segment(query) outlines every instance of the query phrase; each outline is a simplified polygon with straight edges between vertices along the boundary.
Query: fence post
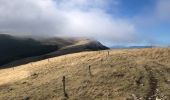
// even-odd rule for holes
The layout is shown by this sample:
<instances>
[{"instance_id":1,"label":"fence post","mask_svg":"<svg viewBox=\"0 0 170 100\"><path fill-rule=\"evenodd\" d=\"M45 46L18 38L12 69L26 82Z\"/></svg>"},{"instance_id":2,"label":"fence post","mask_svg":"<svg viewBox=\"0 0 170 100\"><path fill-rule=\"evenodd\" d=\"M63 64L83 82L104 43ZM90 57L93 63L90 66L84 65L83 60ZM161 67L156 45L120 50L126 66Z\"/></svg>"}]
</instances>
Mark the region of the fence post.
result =
<instances>
[{"instance_id":1,"label":"fence post","mask_svg":"<svg viewBox=\"0 0 170 100\"><path fill-rule=\"evenodd\" d=\"M31 61L31 66L33 66L33 63Z\"/></svg>"},{"instance_id":2,"label":"fence post","mask_svg":"<svg viewBox=\"0 0 170 100\"><path fill-rule=\"evenodd\" d=\"M108 54L109 56L109 52L108 50Z\"/></svg>"},{"instance_id":3,"label":"fence post","mask_svg":"<svg viewBox=\"0 0 170 100\"><path fill-rule=\"evenodd\" d=\"M89 73L91 77L92 75L91 70L91 66L89 64Z\"/></svg>"},{"instance_id":4,"label":"fence post","mask_svg":"<svg viewBox=\"0 0 170 100\"><path fill-rule=\"evenodd\" d=\"M63 84L63 92L65 97L68 98L68 96L66 92L65 85L65 77L64 75L62 80Z\"/></svg>"}]
</instances>

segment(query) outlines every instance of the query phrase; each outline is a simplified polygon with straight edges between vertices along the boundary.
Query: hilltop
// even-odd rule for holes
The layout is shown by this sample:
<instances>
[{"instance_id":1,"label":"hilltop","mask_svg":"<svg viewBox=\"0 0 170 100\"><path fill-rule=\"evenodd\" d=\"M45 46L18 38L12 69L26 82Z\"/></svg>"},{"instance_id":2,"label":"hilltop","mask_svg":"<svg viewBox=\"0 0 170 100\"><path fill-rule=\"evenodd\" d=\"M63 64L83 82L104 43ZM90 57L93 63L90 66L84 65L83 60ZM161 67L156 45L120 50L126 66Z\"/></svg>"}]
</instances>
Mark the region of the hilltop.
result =
<instances>
[{"instance_id":1,"label":"hilltop","mask_svg":"<svg viewBox=\"0 0 170 100\"><path fill-rule=\"evenodd\" d=\"M2 69L2 65L3 65L7 64L12 66L14 66L31 62L32 61L36 61L52 57L66 54L71 53L73 53L85 51L104 50L109 48L103 45L99 42L94 40L82 38L66 38L62 37L44 38L36 38L36 39L29 37L17 37L9 35L4 34L0 34L0 65ZM9 64L8 63L12 62L13 63ZM20 61L21 60L23 61ZM4 66L3 67L4 69Z\"/></svg>"},{"instance_id":2,"label":"hilltop","mask_svg":"<svg viewBox=\"0 0 170 100\"><path fill-rule=\"evenodd\" d=\"M136 99L145 100L153 100L157 99L168 100L170 99L170 48L149 48L145 49L134 49L112 50L85 52L65 55L61 56L30 63L12 68L4 69L0 70L0 100L12 100L14 99L19 100L23 99L24 100L62 100L66 99L71 100L92 100L96 99L103 100L138 100ZM64 97L63 90L63 85L62 80L64 75L65 77L66 91L68 98Z\"/></svg>"}]
</instances>

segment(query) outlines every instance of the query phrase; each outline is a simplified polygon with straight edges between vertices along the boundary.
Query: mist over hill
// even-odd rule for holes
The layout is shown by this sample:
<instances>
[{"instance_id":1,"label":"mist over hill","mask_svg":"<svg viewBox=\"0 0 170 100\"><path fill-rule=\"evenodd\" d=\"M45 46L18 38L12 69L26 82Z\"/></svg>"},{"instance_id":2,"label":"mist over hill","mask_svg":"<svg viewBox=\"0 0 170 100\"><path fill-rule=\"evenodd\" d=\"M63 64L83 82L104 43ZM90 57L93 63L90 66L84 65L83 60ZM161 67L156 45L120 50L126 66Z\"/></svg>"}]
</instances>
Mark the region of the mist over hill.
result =
<instances>
[{"instance_id":1,"label":"mist over hill","mask_svg":"<svg viewBox=\"0 0 170 100\"><path fill-rule=\"evenodd\" d=\"M146 46L148 45L144 46L126 46L118 45L116 46L111 46L112 49L133 49L137 48L141 49L144 48L155 48L157 46Z\"/></svg>"},{"instance_id":2,"label":"mist over hill","mask_svg":"<svg viewBox=\"0 0 170 100\"><path fill-rule=\"evenodd\" d=\"M86 39L82 40L84 39L68 38L52 38L38 39L34 39L26 37L16 37L8 35L0 34L0 66L8 63L13 61L20 60L24 58L31 57L36 57L41 56L52 52L61 51L61 49L65 48L67 52L61 52L57 53L57 55L52 54L47 56L42 57L38 57L40 58L38 60L47 58L52 56L56 56L64 54L77 52L95 50L109 49L98 42ZM85 41L87 42L83 44L83 41ZM72 48L73 49L68 49L68 48ZM82 41L82 43L79 42ZM78 44L79 43L81 44Z\"/></svg>"}]
</instances>

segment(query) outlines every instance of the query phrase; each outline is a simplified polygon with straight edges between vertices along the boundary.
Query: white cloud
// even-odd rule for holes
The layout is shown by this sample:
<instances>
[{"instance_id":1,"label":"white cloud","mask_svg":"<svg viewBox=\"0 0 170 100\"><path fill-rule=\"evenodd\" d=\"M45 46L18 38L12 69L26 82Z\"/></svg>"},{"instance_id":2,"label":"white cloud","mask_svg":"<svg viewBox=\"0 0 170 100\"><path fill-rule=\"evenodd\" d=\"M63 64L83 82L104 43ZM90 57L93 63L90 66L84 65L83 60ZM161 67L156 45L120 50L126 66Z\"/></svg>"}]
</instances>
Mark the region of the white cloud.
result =
<instances>
[{"instance_id":1,"label":"white cloud","mask_svg":"<svg viewBox=\"0 0 170 100\"><path fill-rule=\"evenodd\" d=\"M135 39L137 34L135 34L135 26L131 23L128 20L114 17L111 15L105 12L110 2L113 2L113 0L57 0L5 0L1 0L0 3L0 31L5 32L7 32L20 35L26 34L27 35L37 35L39 36L46 35L67 36L90 37L101 40L107 40L111 42L127 42L131 41ZM115 7L117 4L118 6L118 0L114 0Z\"/></svg>"},{"instance_id":2,"label":"white cloud","mask_svg":"<svg viewBox=\"0 0 170 100\"><path fill-rule=\"evenodd\" d=\"M127 21L122 19L114 18L114 21L113 19L110 15L106 14L103 12L99 11L85 12L78 11L74 11L72 12L66 13L66 16L68 20L66 26L65 25L65 30L62 30L63 35L81 36L88 36L93 37L99 39L107 40L112 41L130 41L133 37L133 40L135 36L134 31L135 33L135 27L131 23Z\"/></svg>"},{"instance_id":3,"label":"white cloud","mask_svg":"<svg viewBox=\"0 0 170 100\"><path fill-rule=\"evenodd\" d=\"M59 16L58 13L55 12L56 10L54 5L52 1L50 0L45 0L47 1L41 0L36 0L36 3L35 0L12 0L14 1L6 0L1 0L0 3L0 31L5 31L19 34L21 33L34 34L34 35L38 34L53 33L57 28L58 27L57 24L61 23L60 18L63 16Z\"/></svg>"}]
</instances>

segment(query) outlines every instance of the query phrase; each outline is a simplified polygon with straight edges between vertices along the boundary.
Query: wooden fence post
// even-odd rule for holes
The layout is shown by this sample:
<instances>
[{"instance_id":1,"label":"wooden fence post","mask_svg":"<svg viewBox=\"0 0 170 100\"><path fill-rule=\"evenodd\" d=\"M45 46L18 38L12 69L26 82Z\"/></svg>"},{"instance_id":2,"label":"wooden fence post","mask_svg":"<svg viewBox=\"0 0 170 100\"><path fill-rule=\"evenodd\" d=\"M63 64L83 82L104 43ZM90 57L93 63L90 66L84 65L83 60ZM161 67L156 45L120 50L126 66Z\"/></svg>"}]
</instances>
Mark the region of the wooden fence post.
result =
<instances>
[{"instance_id":1,"label":"wooden fence post","mask_svg":"<svg viewBox=\"0 0 170 100\"><path fill-rule=\"evenodd\" d=\"M89 64L89 73L91 77L92 75L91 70L91 66Z\"/></svg>"},{"instance_id":2,"label":"wooden fence post","mask_svg":"<svg viewBox=\"0 0 170 100\"><path fill-rule=\"evenodd\" d=\"M108 50L108 54L109 56L109 52Z\"/></svg>"},{"instance_id":3,"label":"wooden fence post","mask_svg":"<svg viewBox=\"0 0 170 100\"><path fill-rule=\"evenodd\" d=\"M65 84L65 77L64 75L62 80L63 84L63 92L65 97L68 98L68 94L66 93Z\"/></svg>"},{"instance_id":4,"label":"wooden fence post","mask_svg":"<svg viewBox=\"0 0 170 100\"><path fill-rule=\"evenodd\" d=\"M31 63L31 66L33 66L33 63Z\"/></svg>"}]
</instances>

